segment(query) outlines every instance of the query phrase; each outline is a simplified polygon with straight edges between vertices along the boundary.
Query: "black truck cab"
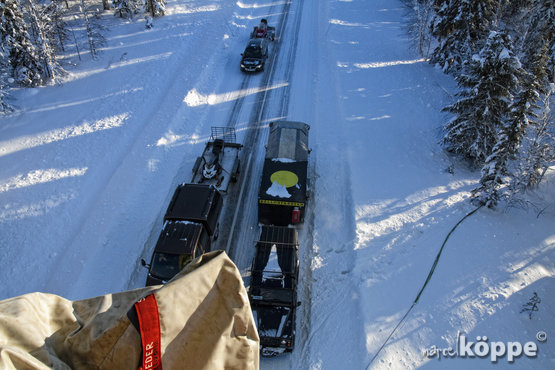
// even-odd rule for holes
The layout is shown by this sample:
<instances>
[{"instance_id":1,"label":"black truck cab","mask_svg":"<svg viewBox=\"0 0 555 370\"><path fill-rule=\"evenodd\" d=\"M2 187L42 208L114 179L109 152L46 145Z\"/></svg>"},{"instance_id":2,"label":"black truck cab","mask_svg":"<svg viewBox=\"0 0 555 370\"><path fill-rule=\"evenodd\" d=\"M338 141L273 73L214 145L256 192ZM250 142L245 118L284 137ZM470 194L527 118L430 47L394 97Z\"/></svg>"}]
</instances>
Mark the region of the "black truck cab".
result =
<instances>
[{"instance_id":1,"label":"black truck cab","mask_svg":"<svg viewBox=\"0 0 555 370\"><path fill-rule=\"evenodd\" d=\"M143 259L142 264L149 268L146 286L164 284L176 275L189 262L202 254L211 250L211 241L217 238L219 226L218 220L223 204L222 196L214 186L203 184L181 184L177 188L168 207L164 219L164 225L157 242L149 266Z\"/></svg>"}]
</instances>

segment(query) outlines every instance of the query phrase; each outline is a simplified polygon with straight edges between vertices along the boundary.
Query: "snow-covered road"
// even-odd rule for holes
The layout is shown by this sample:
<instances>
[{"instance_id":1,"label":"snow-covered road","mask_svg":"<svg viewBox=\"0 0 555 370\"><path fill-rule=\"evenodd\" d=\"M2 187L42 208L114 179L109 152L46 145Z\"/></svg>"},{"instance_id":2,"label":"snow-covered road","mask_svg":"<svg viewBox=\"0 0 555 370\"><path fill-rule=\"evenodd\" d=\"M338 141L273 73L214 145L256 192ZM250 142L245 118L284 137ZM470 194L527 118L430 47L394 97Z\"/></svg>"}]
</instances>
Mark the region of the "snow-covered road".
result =
<instances>
[{"instance_id":1,"label":"snow-covered road","mask_svg":"<svg viewBox=\"0 0 555 370\"><path fill-rule=\"evenodd\" d=\"M243 145L241 178L226 197L227 207L222 216L223 233L215 247L225 249L232 234L230 255L246 276L258 234L256 199L269 121L283 118L309 123L311 197L304 227L300 231L300 276L296 350L291 354L261 361L262 368L365 369L415 299L449 230L472 208L467 200L480 175L445 154L437 143L446 117L440 113L454 91L456 83L414 52L407 31L407 10L401 1L379 0L282 1L278 0L167 0L167 14L146 31L141 17L127 22L104 13L107 42L97 60L69 55L67 61L77 62L61 85L12 91L20 111L0 120L0 300L34 291L54 293L74 300L143 286L147 275L140 258L149 259L162 225L162 217L177 184L190 180L193 163L209 138L211 126L234 126ZM529 194L528 203L544 209L479 210L452 234L433 276L414 309L369 367L377 369L434 368L551 368L555 362L555 351L550 341L540 344L536 358L523 356L510 365L504 357L495 365L487 358L426 359L424 349L453 346L460 331L473 339L484 335L492 340L528 342L553 327L555 296L555 192L553 170L542 187ZM238 63L250 32L262 17L278 27L278 39L270 46L271 62L262 74L241 74ZM519 312L535 291L543 300L532 321Z\"/></svg>"}]
</instances>

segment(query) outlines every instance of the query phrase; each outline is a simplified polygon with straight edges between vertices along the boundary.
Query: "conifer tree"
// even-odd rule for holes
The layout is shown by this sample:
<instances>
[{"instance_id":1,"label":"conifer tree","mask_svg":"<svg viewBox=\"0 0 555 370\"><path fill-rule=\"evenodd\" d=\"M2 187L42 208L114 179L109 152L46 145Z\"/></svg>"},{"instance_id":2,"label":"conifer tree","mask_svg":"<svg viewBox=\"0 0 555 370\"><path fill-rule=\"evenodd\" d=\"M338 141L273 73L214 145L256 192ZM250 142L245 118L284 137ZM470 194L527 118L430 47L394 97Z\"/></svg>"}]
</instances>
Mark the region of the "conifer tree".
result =
<instances>
[{"instance_id":1,"label":"conifer tree","mask_svg":"<svg viewBox=\"0 0 555 370\"><path fill-rule=\"evenodd\" d=\"M548 57L545 67L549 81L555 82L554 69L554 64L555 60L553 55L555 47L555 0L534 0L534 6L530 12L531 16L530 27L525 39L523 54L523 64L527 70L532 70L535 66L538 51L542 50ZM547 48L544 47L547 43Z\"/></svg>"},{"instance_id":2,"label":"conifer tree","mask_svg":"<svg viewBox=\"0 0 555 370\"><path fill-rule=\"evenodd\" d=\"M115 8L115 14L123 18L132 18L134 14L136 14L141 5L140 1L136 0L113 0L113 4Z\"/></svg>"},{"instance_id":3,"label":"conifer tree","mask_svg":"<svg viewBox=\"0 0 555 370\"><path fill-rule=\"evenodd\" d=\"M535 123L530 125L518 160L518 166L516 172L512 178L510 186L511 192L511 197L515 200L515 196L529 188L539 185L545 173L555 160L555 127L553 114L549 108L551 97L555 89L552 87L544 96L542 103L541 115Z\"/></svg>"},{"instance_id":4,"label":"conifer tree","mask_svg":"<svg viewBox=\"0 0 555 370\"><path fill-rule=\"evenodd\" d=\"M46 7L39 9L32 1L28 0L27 4L30 21L34 36L34 44L36 48L45 73L45 77L50 80L56 80L57 75L64 72L57 61L56 62L55 42L53 30L53 22L48 12L43 10L49 9Z\"/></svg>"},{"instance_id":5,"label":"conifer tree","mask_svg":"<svg viewBox=\"0 0 555 370\"><path fill-rule=\"evenodd\" d=\"M12 69L14 78L17 82L25 86L36 86L45 82L45 75L39 52L33 43L29 34L28 29L21 10L22 8L18 0L0 0L0 19L3 19L0 23L0 35L3 49L8 51L10 65Z\"/></svg>"},{"instance_id":6,"label":"conifer tree","mask_svg":"<svg viewBox=\"0 0 555 370\"><path fill-rule=\"evenodd\" d=\"M62 2L61 0L52 0L50 3L46 4L42 12L44 17L48 20L45 24L45 33L49 39L51 45L57 45L58 49L64 51L65 49L65 43L69 37L68 34L67 25L64 19L63 13Z\"/></svg>"},{"instance_id":7,"label":"conifer tree","mask_svg":"<svg viewBox=\"0 0 555 370\"><path fill-rule=\"evenodd\" d=\"M555 81L555 0L434 0L434 16L430 25L430 30L437 43L430 60L442 66L445 72L454 74L459 86L458 101L443 109L455 115L444 127L446 132L443 141L446 149L464 156L474 165L483 168L479 187L473 190L473 200L492 207L501 199L524 190L539 183L547 168L553 165L555 158L555 145L553 116L549 110L549 95L554 91ZM513 35L516 42L513 46L507 35ZM492 28L500 31L490 33Z\"/></svg>"},{"instance_id":8,"label":"conifer tree","mask_svg":"<svg viewBox=\"0 0 555 370\"><path fill-rule=\"evenodd\" d=\"M470 161L474 166L481 166L487 158L491 155L498 140L498 133L509 110L518 82L515 72L521 66L510 50L510 41L508 35L498 32L492 31L484 47L479 54L474 56L465 69L465 73L457 77L457 81L462 90L457 96L461 98L452 105L443 109L452 113L456 116L445 125L446 134L443 141L449 151L462 155Z\"/></svg>"},{"instance_id":9,"label":"conifer tree","mask_svg":"<svg viewBox=\"0 0 555 370\"><path fill-rule=\"evenodd\" d=\"M10 112L14 110L12 106L8 103L6 99L8 98L8 93L6 89L6 84L7 76L5 72L0 72L0 114L4 114ZM6 65L7 61L2 52L2 50L0 47L0 70L7 70Z\"/></svg>"},{"instance_id":10,"label":"conifer tree","mask_svg":"<svg viewBox=\"0 0 555 370\"><path fill-rule=\"evenodd\" d=\"M82 14L85 25L85 29L87 36L91 58L95 59L98 53L98 49L105 41L104 37L99 31L99 27L94 21L94 17L89 17L89 13L84 0L81 0L81 5L80 9Z\"/></svg>"},{"instance_id":11,"label":"conifer tree","mask_svg":"<svg viewBox=\"0 0 555 370\"><path fill-rule=\"evenodd\" d=\"M4 89L4 85L0 81L0 114L4 114L13 111L13 109L10 104L8 104L5 100L7 94L6 93Z\"/></svg>"},{"instance_id":12,"label":"conifer tree","mask_svg":"<svg viewBox=\"0 0 555 370\"><path fill-rule=\"evenodd\" d=\"M163 0L146 0L145 9L146 12L151 14L154 17L159 17L164 15L165 13L165 1Z\"/></svg>"},{"instance_id":13,"label":"conifer tree","mask_svg":"<svg viewBox=\"0 0 555 370\"><path fill-rule=\"evenodd\" d=\"M480 186L473 191L473 197L481 203L491 207L495 206L501 197L499 189L508 183L511 175L508 170L509 161L515 158L520 148L528 127L532 123L537 119L538 101L542 89L542 83L536 79L534 74L525 72L520 66L518 60L513 60L508 66L514 69L514 74L520 83L521 89L515 98L505 121L501 125L499 130L498 141L495 145L492 153L487 159L482 171L482 177L480 181ZM539 59L534 67L539 70L544 70L545 58L539 53Z\"/></svg>"},{"instance_id":14,"label":"conifer tree","mask_svg":"<svg viewBox=\"0 0 555 370\"><path fill-rule=\"evenodd\" d=\"M483 169L479 187L473 191L474 199L491 207L496 205L499 199L504 195L510 198L513 194L524 190L539 183L546 169L555 157L555 142L552 135L553 131L553 122L549 110L549 92L546 81L548 56L547 55L548 44L546 40L544 46L536 52L531 72L520 71L520 82L521 90L514 100L506 121L501 128L498 142L494 148ZM509 171L509 160L516 160L517 166L516 173ZM527 144L526 150L519 155L523 144ZM539 103L541 95L547 97L541 105ZM504 186L505 194L499 192Z\"/></svg>"},{"instance_id":15,"label":"conifer tree","mask_svg":"<svg viewBox=\"0 0 555 370\"><path fill-rule=\"evenodd\" d=\"M432 34L437 40L439 44L432 53L431 62L440 64L445 72L457 74L462 67L464 61L474 54L480 47L480 43L488 33L494 21L499 2L498 0L435 0L436 14L431 25Z\"/></svg>"}]
</instances>

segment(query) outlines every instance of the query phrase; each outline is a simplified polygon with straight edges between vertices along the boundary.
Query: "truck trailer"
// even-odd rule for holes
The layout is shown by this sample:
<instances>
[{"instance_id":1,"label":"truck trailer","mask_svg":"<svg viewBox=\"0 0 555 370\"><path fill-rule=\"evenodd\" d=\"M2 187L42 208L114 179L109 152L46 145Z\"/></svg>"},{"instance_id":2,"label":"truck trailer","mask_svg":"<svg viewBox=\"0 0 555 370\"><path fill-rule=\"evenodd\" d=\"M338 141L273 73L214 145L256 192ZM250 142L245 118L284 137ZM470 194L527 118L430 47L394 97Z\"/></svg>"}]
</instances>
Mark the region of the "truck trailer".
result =
<instances>
[{"instance_id":1,"label":"truck trailer","mask_svg":"<svg viewBox=\"0 0 555 370\"><path fill-rule=\"evenodd\" d=\"M258 197L258 223L264 225L286 226L303 223L308 195L308 181L307 177L308 167L308 160L310 151L308 147L308 133L310 126L306 123L290 121L278 121L270 123L270 129Z\"/></svg>"}]
</instances>

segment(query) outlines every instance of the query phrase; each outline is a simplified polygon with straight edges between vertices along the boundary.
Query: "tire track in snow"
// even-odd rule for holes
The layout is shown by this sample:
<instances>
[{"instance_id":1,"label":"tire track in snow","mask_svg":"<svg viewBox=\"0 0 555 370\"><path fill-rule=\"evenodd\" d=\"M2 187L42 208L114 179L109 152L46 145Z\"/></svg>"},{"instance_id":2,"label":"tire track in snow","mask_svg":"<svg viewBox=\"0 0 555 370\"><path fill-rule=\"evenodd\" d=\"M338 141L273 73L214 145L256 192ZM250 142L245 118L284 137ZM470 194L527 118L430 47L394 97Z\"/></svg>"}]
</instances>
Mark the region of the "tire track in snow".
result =
<instances>
[{"instance_id":1,"label":"tire track in snow","mask_svg":"<svg viewBox=\"0 0 555 370\"><path fill-rule=\"evenodd\" d=\"M235 128L238 122L238 118L240 114L245 100L245 95L236 100L231 111L230 116L227 122L227 127ZM250 82L250 75L245 75L240 87L240 92L246 89Z\"/></svg>"}]
</instances>

